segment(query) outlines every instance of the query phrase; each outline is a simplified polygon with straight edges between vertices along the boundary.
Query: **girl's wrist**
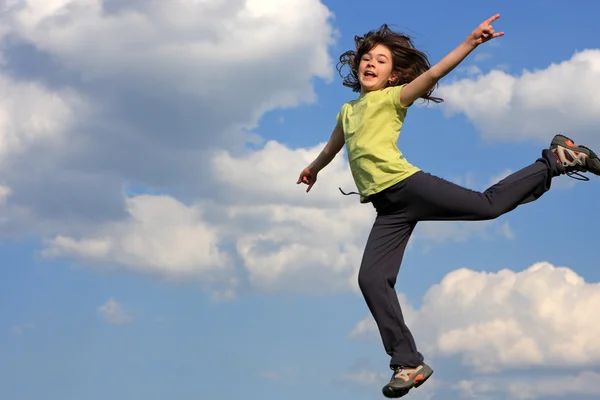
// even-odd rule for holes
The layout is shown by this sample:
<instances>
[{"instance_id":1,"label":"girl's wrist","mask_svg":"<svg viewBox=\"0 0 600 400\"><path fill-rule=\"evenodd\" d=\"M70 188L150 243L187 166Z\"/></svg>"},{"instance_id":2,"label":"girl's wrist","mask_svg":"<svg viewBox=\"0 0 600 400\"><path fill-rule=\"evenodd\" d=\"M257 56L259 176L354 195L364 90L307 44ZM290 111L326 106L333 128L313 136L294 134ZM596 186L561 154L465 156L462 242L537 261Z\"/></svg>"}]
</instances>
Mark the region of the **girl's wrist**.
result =
<instances>
[{"instance_id":1,"label":"girl's wrist","mask_svg":"<svg viewBox=\"0 0 600 400\"><path fill-rule=\"evenodd\" d=\"M470 36L463 41L463 45L469 48L470 49L475 49L478 45L476 41Z\"/></svg>"}]
</instances>

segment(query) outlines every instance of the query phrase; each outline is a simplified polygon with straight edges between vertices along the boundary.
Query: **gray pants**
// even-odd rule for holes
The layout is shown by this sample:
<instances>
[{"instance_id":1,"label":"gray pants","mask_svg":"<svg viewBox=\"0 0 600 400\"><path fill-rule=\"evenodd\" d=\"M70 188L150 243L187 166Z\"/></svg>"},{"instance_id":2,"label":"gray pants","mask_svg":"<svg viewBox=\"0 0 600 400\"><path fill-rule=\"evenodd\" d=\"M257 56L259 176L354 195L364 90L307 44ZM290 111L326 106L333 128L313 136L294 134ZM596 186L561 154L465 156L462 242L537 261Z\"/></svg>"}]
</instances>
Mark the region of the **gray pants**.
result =
<instances>
[{"instance_id":1,"label":"gray pants","mask_svg":"<svg viewBox=\"0 0 600 400\"><path fill-rule=\"evenodd\" d=\"M418 172L400 183L370 197L377 214L365 248L358 279L360 288L378 327L386 353L391 356L390 367L415 367L423 363L423 356L418 350L412 335L405 323L395 289L396 280L408 240L418 221L436 221L447 220L475 221L495 219L522 204L534 201L550 189L552 178L564 172L553 153L548 150L542 150L542 157L535 162L495 184L482 193L464 188L424 172Z\"/></svg>"}]
</instances>

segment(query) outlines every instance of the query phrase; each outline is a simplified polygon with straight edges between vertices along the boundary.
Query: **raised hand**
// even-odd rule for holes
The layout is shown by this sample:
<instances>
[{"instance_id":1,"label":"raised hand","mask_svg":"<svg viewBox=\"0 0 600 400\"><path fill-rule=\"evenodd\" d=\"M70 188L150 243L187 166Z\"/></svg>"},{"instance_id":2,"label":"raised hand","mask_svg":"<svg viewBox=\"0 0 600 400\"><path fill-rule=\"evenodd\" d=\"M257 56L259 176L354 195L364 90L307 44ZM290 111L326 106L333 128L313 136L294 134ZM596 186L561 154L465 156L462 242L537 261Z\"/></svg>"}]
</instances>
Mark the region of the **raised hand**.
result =
<instances>
[{"instance_id":1,"label":"raised hand","mask_svg":"<svg viewBox=\"0 0 600 400\"><path fill-rule=\"evenodd\" d=\"M470 35L469 39L473 41L473 44L477 46L490 40L504 35L504 32L495 32L491 24L500 17L500 14L496 14L480 24Z\"/></svg>"}]
</instances>

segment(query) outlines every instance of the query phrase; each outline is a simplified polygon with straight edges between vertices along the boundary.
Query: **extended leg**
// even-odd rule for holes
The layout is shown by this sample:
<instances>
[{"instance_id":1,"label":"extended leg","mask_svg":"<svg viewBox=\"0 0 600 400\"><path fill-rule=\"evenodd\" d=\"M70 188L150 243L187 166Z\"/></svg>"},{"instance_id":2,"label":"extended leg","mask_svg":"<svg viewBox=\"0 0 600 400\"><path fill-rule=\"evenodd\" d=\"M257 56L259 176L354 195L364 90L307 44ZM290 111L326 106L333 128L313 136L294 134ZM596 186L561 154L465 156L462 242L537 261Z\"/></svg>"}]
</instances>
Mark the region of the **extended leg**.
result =
<instances>
[{"instance_id":1,"label":"extended leg","mask_svg":"<svg viewBox=\"0 0 600 400\"><path fill-rule=\"evenodd\" d=\"M419 173L408 179L401 193L397 193L407 204L407 212L410 220L418 221L435 220L461 220L470 221L494 219L514 209L518 206L535 200L542 196L550 187L552 178L563 172L562 168L553 153L549 150L544 150L542 157L532 164L508 176L483 192L471 190L426 173Z\"/></svg>"}]
</instances>

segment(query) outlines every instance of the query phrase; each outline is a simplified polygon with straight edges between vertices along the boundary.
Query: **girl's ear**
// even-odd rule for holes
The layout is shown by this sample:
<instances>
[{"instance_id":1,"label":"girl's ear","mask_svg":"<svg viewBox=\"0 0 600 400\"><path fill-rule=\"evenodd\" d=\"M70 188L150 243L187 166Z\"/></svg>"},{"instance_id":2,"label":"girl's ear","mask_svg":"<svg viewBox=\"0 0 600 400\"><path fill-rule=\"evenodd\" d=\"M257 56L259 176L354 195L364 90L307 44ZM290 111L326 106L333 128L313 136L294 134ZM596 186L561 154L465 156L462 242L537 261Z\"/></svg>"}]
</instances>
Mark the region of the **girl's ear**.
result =
<instances>
[{"instance_id":1,"label":"girl's ear","mask_svg":"<svg viewBox=\"0 0 600 400\"><path fill-rule=\"evenodd\" d=\"M398 79L399 74L396 72L392 72L389 79L389 84L391 84L395 83Z\"/></svg>"}]
</instances>

